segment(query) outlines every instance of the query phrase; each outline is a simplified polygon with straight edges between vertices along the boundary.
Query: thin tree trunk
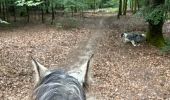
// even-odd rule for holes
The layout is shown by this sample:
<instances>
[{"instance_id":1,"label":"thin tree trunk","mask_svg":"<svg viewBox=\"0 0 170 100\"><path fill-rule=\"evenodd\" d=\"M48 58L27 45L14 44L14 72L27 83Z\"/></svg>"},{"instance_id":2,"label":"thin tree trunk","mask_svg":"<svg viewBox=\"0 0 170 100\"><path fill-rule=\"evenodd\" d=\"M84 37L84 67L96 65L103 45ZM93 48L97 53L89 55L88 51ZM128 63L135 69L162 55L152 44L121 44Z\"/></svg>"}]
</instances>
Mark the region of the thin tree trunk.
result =
<instances>
[{"instance_id":1,"label":"thin tree trunk","mask_svg":"<svg viewBox=\"0 0 170 100\"><path fill-rule=\"evenodd\" d=\"M95 14L96 6L96 0L94 0L94 12Z\"/></svg>"},{"instance_id":2,"label":"thin tree trunk","mask_svg":"<svg viewBox=\"0 0 170 100\"><path fill-rule=\"evenodd\" d=\"M120 16L121 14L122 16L122 0L119 0L119 9L117 17L119 20Z\"/></svg>"},{"instance_id":3,"label":"thin tree trunk","mask_svg":"<svg viewBox=\"0 0 170 100\"><path fill-rule=\"evenodd\" d=\"M71 15L73 18L74 9L75 8L71 7Z\"/></svg>"},{"instance_id":4,"label":"thin tree trunk","mask_svg":"<svg viewBox=\"0 0 170 100\"><path fill-rule=\"evenodd\" d=\"M5 8L6 16L6 20L9 21L9 17L8 4L10 2L6 1L5 2Z\"/></svg>"},{"instance_id":5,"label":"thin tree trunk","mask_svg":"<svg viewBox=\"0 0 170 100\"><path fill-rule=\"evenodd\" d=\"M0 13L2 13L2 3L0 3Z\"/></svg>"},{"instance_id":6,"label":"thin tree trunk","mask_svg":"<svg viewBox=\"0 0 170 100\"><path fill-rule=\"evenodd\" d=\"M27 16L27 22L31 21L30 20L30 17L29 8L30 7L26 6Z\"/></svg>"},{"instance_id":7,"label":"thin tree trunk","mask_svg":"<svg viewBox=\"0 0 170 100\"><path fill-rule=\"evenodd\" d=\"M65 13L64 9L64 5L63 4L62 8L63 12L62 15L63 17Z\"/></svg>"},{"instance_id":8,"label":"thin tree trunk","mask_svg":"<svg viewBox=\"0 0 170 100\"><path fill-rule=\"evenodd\" d=\"M133 13L136 13L137 9L137 0L134 0L134 9Z\"/></svg>"},{"instance_id":9,"label":"thin tree trunk","mask_svg":"<svg viewBox=\"0 0 170 100\"><path fill-rule=\"evenodd\" d=\"M52 20L51 24L53 24L55 19L55 15L54 8L52 5Z\"/></svg>"},{"instance_id":10,"label":"thin tree trunk","mask_svg":"<svg viewBox=\"0 0 170 100\"><path fill-rule=\"evenodd\" d=\"M137 5L138 10L139 12L140 8L139 0L137 0Z\"/></svg>"},{"instance_id":11,"label":"thin tree trunk","mask_svg":"<svg viewBox=\"0 0 170 100\"><path fill-rule=\"evenodd\" d=\"M127 7L127 1L129 0L124 0L123 11L123 15L126 15Z\"/></svg>"},{"instance_id":12,"label":"thin tree trunk","mask_svg":"<svg viewBox=\"0 0 170 100\"><path fill-rule=\"evenodd\" d=\"M81 17L84 18L84 10L82 8L81 13Z\"/></svg>"},{"instance_id":13,"label":"thin tree trunk","mask_svg":"<svg viewBox=\"0 0 170 100\"><path fill-rule=\"evenodd\" d=\"M44 0L45 4L45 10L46 12L45 13L49 14L49 12L48 8L49 4L48 0Z\"/></svg>"},{"instance_id":14,"label":"thin tree trunk","mask_svg":"<svg viewBox=\"0 0 170 100\"><path fill-rule=\"evenodd\" d=\"M6 18L5 7L5 3L3 3L2 5L3 9L2 7L3 13L3 20L6 20L5 16Z\"/></svg>"},{"instance_id":15,"label":"thin tree trunk","mask_svg":"<svg viewBox=\"0 0 170 100\"><path fill-rule=\"evenodd\" d=\"M36 13L39 13L37 11L37 7L35 6L36 7L32 7L33 11L34 11L31 15L35 17L34 19L37 20L39 18L36 18L40 15Z\"/></svg>"},{"instance_id":16,"label":"thin tree trunk","mask_svg":"<svg viewBox=\"0 0 170 100\"><path fill-rule=\"evenodd\" d=\"M14 13L13 11L14 16L13 14L14 18L14 22L16 22L16 11L15 6L12 6Z\"/></svg>"},{"instance_id":17,"label":"thin tree trunk","mask_svg":"<svg viewBox=\"0 0 170 100\"><path fill-rule=\"evenodd\" d=\"M41 9L41 13L42 23L44 23L44 12L42 7Z\"/></svg>"},{"instance_id":18,"label":"thin tree trunk","mask_svg":"<svg viewBox=\"0 0 170 100\"><path fill-rule=\"evenodd\" d=\"M130 5L131 11L132 13L134 10L134 2L133 4L134 0L130 0L130 3L131 7Z\"/></svg>"}]
</instances>

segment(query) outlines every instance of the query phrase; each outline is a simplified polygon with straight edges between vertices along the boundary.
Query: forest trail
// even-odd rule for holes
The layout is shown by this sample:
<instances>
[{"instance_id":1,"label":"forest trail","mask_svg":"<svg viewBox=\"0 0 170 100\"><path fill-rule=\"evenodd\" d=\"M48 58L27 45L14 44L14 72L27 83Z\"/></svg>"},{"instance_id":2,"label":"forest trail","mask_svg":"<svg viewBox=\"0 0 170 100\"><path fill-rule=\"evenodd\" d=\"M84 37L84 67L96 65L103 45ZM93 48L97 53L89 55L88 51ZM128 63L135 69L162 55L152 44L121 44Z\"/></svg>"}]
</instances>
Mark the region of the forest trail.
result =
<instances>
[{"instance_id":1,"label":"forest trail","mask_svg":"<svg viewBox=\"0 0 170 100\"><path fill-rule=\"evenodd\" d=\"M66 59L71 60L71 62L67 61L66 60L66 65L64 65L68 67L67 68L71 66L71 69L77 68L83 65L89 58L93 53L95 56L95 52L97 48L99 43L98 43L101 39L102 37L105 33L106 29L104 25L104 21L106 21L106 18L103 18L98 20L95 26L91 26L90 30L92 34L90 35L88 40L83 42L84 43L80 43L78 48L75 49L77 50L74 50L70 53L68 58ZM94 94L89 92L86 93L87 97L87 100L96 100L96 98ZM90 68L88 77L88 81L90 82L89 84L95 81L92 78L92 68ZM90 64L93 65L93 63ZM92 67L94 66L89 66ZM89 25L88 26L89 28Z\"/></svg>"},{"instance_id":2,"label":"forest trail","mask_svg":"<svg viewBox=\"0 0 170 100\"><path fill-rule=\"evenodd\" d=\"M130 44L123 44L120 37L120 33L127 31L139 31L144 29L145 24L139 23L139 19L130 16L123 17L118 21L115 15L109 14L112 16L100 16L99 17L97 13L96 16L90 16L84 20L85 22L83 28L77 28L68 30L60 29L46 25L26 25L22 27L14 28L6 30L6 27L0 31L0 98L4 98L1 100L30 100L29 98L33 88L33 73L30 56L32 56L42 64L49 68L54 69L56 68L69 70L75 68L76 68L82 64L88 59L91 54L94 54L94 56L90 70L90 76L92 79L88 93L88 100L140 100L147 99L145 100L153 99L151 100L163 99L168 100L170 97L170 70L169 66L170 60L170 55L161 55L159 50L145 43L138 47L134 47Z\"/></svg>"},{"instance_id":3,"label":"forest trail","mask_svg":"<svg viewBox=\"0 0 170 100\"><path fill-rule=\"evenodd\" d=\"M72 60L70 61L72 62L66 61L66 65L69 66L77 67L81 65L83 63L88 60L89 57L93 54L95 54L95 51L97 47L98 43L104 34L104 31L107 30L103 27L105 27L103 23L104 23L105 19L103 17L102 19L98 19L98 21L94 22L97 24L93 25L88 24L87 28L88 27L89 28L90 26L90 33L91 33L86 41L82 41L79 45L78 48L77 48L71 52L70 53L67 59L70 60ZM72 63L70 62L74 63L73 65L69 65Z\"/></svg>"},{"instance_id":4,"label":"forest trail","mask_svg":"<svg viewBox=\"0 0 170 100\"><path fill-rule=\"evenodd\" d=\"M36 25L29 24L22 27L1 27L0 36L0 68L1 66L0 73L0 81L1 79L0 86L0 98L12 100L29 100L30 95L32 91L33 86L33 73L30 56L32 56L42 64L52 69L58 68L61 69L72 69L77 67L84 63L89 57L89 56L95 52L99 41L104 34L105 29L103 24L105 20L104 18L99 18L93 17L95 18L87 18L84 27L79 29L73 29L69 30L57 29L56 27L52 27L45 25Z\"/></svg>"}]
</instances>

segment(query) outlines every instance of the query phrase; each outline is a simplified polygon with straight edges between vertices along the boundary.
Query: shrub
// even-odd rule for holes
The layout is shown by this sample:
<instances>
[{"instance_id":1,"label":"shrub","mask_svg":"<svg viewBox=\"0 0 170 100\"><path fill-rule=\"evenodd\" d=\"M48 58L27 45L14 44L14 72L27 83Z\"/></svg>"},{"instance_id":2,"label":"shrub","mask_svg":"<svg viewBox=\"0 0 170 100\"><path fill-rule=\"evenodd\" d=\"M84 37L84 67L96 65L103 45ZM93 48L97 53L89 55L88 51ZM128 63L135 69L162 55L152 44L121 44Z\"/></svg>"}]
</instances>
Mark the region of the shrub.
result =
<instances>
[{"instance_id":1,"label":"shrub","mask_svg":"<svg viewBox=\"0 0 170 100\"><path fill-rule=\"evenodd\" d=\"M162 53L170 53L170 38L165 38L166 46L164 46L161 50Z\"/></svg>"},{"instance_id":2,"label":"shrub","mask_svg":"<svg viewBox=\"0 0 170 100\"><path fill-rule=\"evenodd\" d=\"M56 25L58 26L56 27L61 27L65 29L75 28L79 28L78 27L80 24L78 20L75 19L77 18L66 18L62 19L59 19L61 20L57 21Z\"/></svg>"}]
</instances>

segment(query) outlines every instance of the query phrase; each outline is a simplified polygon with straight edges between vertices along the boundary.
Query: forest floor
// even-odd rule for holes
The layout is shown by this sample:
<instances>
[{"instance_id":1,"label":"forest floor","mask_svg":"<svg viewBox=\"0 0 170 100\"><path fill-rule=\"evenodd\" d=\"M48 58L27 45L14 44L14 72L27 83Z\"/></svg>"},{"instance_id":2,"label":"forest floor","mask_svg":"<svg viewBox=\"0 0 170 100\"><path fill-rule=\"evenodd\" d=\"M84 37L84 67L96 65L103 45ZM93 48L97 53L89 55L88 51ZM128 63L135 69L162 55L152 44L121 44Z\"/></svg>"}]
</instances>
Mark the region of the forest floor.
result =
<instances>
[{"instance_id":1,"label":"forest floor","mask_svg":"<svg viewBox=\"0 0 170 100\"><path fill-rule=\"evenodd\" d=\"M142 43L140 46L134 47L130 44L124 44L119 36L123 32L129 32L133 31L142 32L146 31L146 24L141 18L140 20L135 17L130 16L122 17L118 21L115 16L109 14L104 16L101 14L97 14L92 16L89 16L83 20L83 24L79 28L69 29L55 28L57 27L43 24L29 24L18 27L14 27L6 28L4 27L0 28L0 96L1 100L29 100L30 95L32 92L34 84L33 83L33 68L31 64L31 55L42 64L49 68L70 69L69 67L78 61L84 56L94 53L93 62L90 71L92 79L88 92L89 96L88 95L89 100L144 100L142 99L151 100L149 99L156 100L158 99L163 100L170 100L170 55L166 54L162 54L158 49L146 43ZM165 36L170 36L170 24L165 24L164 29Z\"/></svg>"}]
</instances>

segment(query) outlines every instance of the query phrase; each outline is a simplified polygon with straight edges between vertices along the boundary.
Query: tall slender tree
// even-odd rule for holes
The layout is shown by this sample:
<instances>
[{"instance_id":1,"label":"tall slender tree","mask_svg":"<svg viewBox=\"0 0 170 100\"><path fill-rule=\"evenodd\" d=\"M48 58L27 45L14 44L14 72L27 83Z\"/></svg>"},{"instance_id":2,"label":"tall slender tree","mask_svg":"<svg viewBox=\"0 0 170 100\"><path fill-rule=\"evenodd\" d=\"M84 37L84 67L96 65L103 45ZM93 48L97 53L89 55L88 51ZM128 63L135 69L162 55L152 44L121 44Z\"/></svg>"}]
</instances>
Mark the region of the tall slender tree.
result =
<instances>
[{"instance_id":1,"label":"tall slender tree","mask_svg":"<svg viewBox=\"0 0 170 100\"><path fill-rule=\"evenodd\" d=\"M119 0L119 9L117 17L119 19L122 14L122 0Z\"/></svg>"},{"instance_id":2,"label":"tall slender tree","mask_svg":"<svg viewBox=\"0 0 170 100\"><path fill-rule=\"evenodd\" d=\"M123 7L123 15L126 15L127 9L128 4L127 6L127 4L128 0L124 0Z\"/></svg>"}]
</instances>

